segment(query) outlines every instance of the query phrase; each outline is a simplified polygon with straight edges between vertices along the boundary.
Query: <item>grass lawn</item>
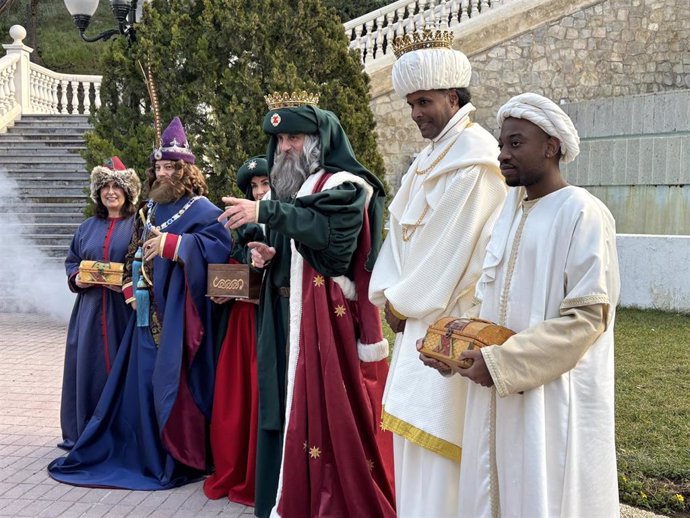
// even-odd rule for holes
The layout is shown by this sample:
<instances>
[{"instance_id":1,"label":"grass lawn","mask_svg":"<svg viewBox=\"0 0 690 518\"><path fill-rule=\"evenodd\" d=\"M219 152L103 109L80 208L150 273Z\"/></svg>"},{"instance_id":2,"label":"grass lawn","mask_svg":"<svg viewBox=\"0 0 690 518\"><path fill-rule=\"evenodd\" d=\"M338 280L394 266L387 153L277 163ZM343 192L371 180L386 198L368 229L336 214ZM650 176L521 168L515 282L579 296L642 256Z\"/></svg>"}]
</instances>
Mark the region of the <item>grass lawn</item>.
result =
<instances>
[{"instance_id":1,"label":"grass lawn","mask_svg":"<svg viewBox=\"0 0 690 518\"><path fill-rule=\"evenodd\" d=\"M653 311L618 309L616 325L616 427L620 497L623 503L678 517L690 517L690 316ZM394 337L384 320L384 332L390 343L394 343Z\"/></svg>"},{"instance_id":2,"label":"grass lawn","mask_svg":"<svg viewBox=\"0 0 690 518\"><path fill-rule=\"evenodd\" d=\"M690 516L690 316L652 311L622 309L618 312L616 326L616 405L618 466L621 500L629 504L668 513L675 511L675 516Z\"/></svg>"}]
</instances>

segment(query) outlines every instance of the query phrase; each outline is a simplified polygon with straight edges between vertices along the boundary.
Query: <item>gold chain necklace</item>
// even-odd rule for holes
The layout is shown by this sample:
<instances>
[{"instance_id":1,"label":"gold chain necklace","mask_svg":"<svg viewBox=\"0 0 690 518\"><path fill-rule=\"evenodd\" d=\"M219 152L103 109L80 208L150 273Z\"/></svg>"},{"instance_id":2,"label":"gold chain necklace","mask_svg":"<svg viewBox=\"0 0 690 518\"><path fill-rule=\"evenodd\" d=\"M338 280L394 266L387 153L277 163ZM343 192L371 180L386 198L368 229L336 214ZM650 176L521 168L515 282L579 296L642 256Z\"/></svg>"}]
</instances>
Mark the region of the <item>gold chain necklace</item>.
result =
<instances>
[{"instance_id":1,"label":"gold chain necklace","mask_svg":"<svg viewBox=\"0 0 690 518\"><path fill-rule=\"evenodd\" d=\"M411 225L402 225L402 238L405 242L409 241L414 233L421 223L428 211L429 207L430 206L426 205L421 215L418 219L416 223Z\"/></svg>"},{"instance_id":2,"label":"gold chain necklace","mask_svg":"<svg viewBox=\"0 0 690 518\"><path fill-rule=\"evenodd\" d=\"M420 170L418 166L415 171L415 174L422 175L426 174L435 168L441 160L443 160L458 139L460 135L458 134L455 138L432 163L430 166L422 170Z\"/></svg>"}]
</instances>

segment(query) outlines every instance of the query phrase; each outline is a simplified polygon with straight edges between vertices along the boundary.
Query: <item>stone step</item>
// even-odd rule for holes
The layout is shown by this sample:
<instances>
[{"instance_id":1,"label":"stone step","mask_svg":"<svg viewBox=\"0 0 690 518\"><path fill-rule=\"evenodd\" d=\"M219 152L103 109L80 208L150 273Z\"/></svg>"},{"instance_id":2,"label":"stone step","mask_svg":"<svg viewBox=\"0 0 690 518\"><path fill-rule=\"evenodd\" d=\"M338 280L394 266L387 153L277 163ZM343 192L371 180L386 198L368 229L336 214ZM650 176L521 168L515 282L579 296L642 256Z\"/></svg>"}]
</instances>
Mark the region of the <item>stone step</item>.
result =
<instances>
[{"instance_id":1,"label":"stone step","mask_svg":"<svg viewBox=\"0 0 690 518\"><path fill-rule=\"evenodd\" d=\"M77 163L85 163L85 160L77 153L69 153L61 151L48 149L40 153L27 156L28 155L16 152L3 155L0 159L0 164L4 165L15 164L21 164L30 163L34 164L45 163L52 163L58 161L72 164Z\"/></svg>"},{"instance_id":2,"label":"stone step","mask_svg":"<svg viewBox=\"0 0 690 518\"><path fill-rule=\"evenodd\" d=\"M40 174L53 172L54 173L79 173L84 174L86 171L86 167L85 163L65 163L57 162L51 163L45 162L34 164L28 162L24 164L7 164L3 163L0 157L0 169L5 169L12 179L20 175L30 173L40 172Z\"/></svg>"},{"instance_id":3,"label":"stone step","mask_svg":"<svg viewBox=\"0 0 690 518\"><path fill-rule=\"evenodd\" d=\"M18 188L45 188L49 189L55 187L89 188L89 182L88 178L76 178L72 176L60 176L56 175L53 177L26 177L18 176L14 177Z\"/></svg>"},{"instance_id":4,"label":"stone step","mask_svg":"<svg viewBox=\"0 0 690 518\"><path fill-rule=\"evenodd\" d=\"M84 144L84 138L82 133L67 133L63 135L28 135L30 134L16 135L6 133L0 137L0 141L4 143L29 143L41 145L61 145L62 143L69 144Z\"/></svg>"},{"instance_id":5,"label":"stone step","mask_svg":"<svg viewBox=\"0 0 690 518\"><path fill-rule=\"evenodd\" d=\"M32 126L61 127L71 127L75 126L80 127L91 127L91 125L87 119L79 117L30 117L25 117L15 122L11 129L14 128Z\"/></svg>"},{"instance_id":6,"label":"stone step","mask_svg":"<svg viewBox=\"0 0 690 518\"><path fill-rule=\"evenodd\" d=\"M19 149L23 150L40 149L55 149L55 148L68 150L71 152L78 150L86 149L86 144L83 138L76 137L67 139L34 140L11 138L15 135L6 135L0 138L0 148L5 149Z\"/></svg>"},{"instance_id":7,"label":"stone step","mask_svg":"<svg viewBox=\"0 0 690 518\"><path fill-rule=\"evenodd\" d=\"M83 133L92 129L92 126L88 124L57 124L42 123L38 124L20 124L16 125L12 128L8 129L8 133L17 135L18 134L59 134L67 131L71 133Z\"/></svg>"},{"instance_id":8,"label":"stone step","mask_svg":"<svg viewBox=\"0 0 690 518\"><path fill-rule=\"evenodd\" d=\"M0 160L0 169L4 169L9 177L16 179L22 176L31 174L39 176L64 175L74 175L77 177L83 177L88 178L89 174L84 167L76 164L69 165L69 164L62 168L56 167L52 164L37 164L31 168L18 168L14 166L12 168L8 168L2 165Z\"/></svg>"},{"instance_id":9,"label":"stone step","mask_svg":"<svg viewBox=\"0 0 690 518\"><path fill-rule=\"evenodd\" d=\"M40 230L50 234L71 237L79 226L81 224L77 222L54 222L54 220L48 223L47 222L25 221L20 220L19 222L3 223L4 229L11 233L18 233L24 236L38 234L37 230Z\"/></svg>"},{"instance_id":10,"label":"stone step","mask_svg":"<svg viewBox=\"0 0 690 518\"><path fill-rule=\"evenodd\" d=\"M59 185L48 187L31 185L33 186L18 186L16 194L21 198L35 198L39 197L62 198L73 198L75 197L86 198L85 186Z\"/></svg>"},{"instance_id":11,"label":"stone step","mask_svg":"<svg viewBox=\"0 0 690 518\"><path fill-rule=\"evenodd\" d=\"M23 233L22 237L38 245L54 245L58 246L65 245L69 246L70 245L73 233L71 234L60 234L38 233Z\"/></svg>"},{"instance_id":12,"label":"stone step","mask_svg":"<svg viewBox=\"0 0 690 518\"><path fill-rule=\"evenodd\" d=\"M14 212L14 220L18 221L25 224L44 224L67 225L78 225L86 219L79 207L79 212L59 213L61 212ZM2 221L2 217L0 217L0 221Z\"/></svg>"},{"instance_id":13,"label":"stone step","mask_svg":"<svg viewBox=\"0 0 690 518\"><path fill-rule=\"evenodd\" d=\"M84 132L74 131L65 131L61 133L49 133L29 132L25 132L21 134L5 133L2 137L2 141L6 142L38 141L43 142L70 140L76 140L84 142Z\"/></svg>"},{"instance_id":14,"label":"stone step","mask_svg":"<svg viewBox=\"0 0 690 518\"><path fill-rule=\"evenodd\" d=\"M70 244L58 244L54 245L40 244L33 244L33 248L38 251L49 257L64 260L69 252ZM17 254L25 252L25 247L10 244L4 247L0 256L0 262L3 256L8 257L16 256Z\"/></svg>"},{"instance_id":15,"label":"stone step","mask_svg":"<svg viewBox=\"0 0 690 518\"><path fill-rule=\"evenodd\" d=\"M76 200L69 202L63 202L55 199L45 202L37 202L33 203L25 201L18 203L4 203L0 199L0 208L5 208L1 210L11 211L15 214L51 214L51 213L63 215L64 214L71 214L76 216L77 213L83 219L83 211L87 204L87 198L84 196Z\"/></svg>"},{"instance_id":16,"label":"stone step","mask_svg":"<svg viewBox=\"0 0 690 518\"><path fill-rule=\"evenodd\" d=\"M44 194L36 193L34 194L28 194L22 195L22 198L28 202L26 203L47 204L53 204L57 203L77 205L80 201L85 206L88 198L85 194Z\"/></svg>"},{"instance_id":17,"label":"stone step","mask_svg":"<svg viewBox=\"0 0 690 518\"><path fill-rule=\"evenodd\" d=\"M80 146L76 145L66 145L63 143L51 143L51 145L46 145L34 142L15 142L7 144L0 141L0 156L23 156L28 158L36 155L53 156L81 156L81 152L87 149L85 145Z\"/></svg>"},{"instance_id":18,"label":"stone step","mask_svg":"<svg viewBox=\"0 0 690 518\"><path fill-rule=\"evenodd\" d=\"M88 183L90 180L90 176L83 171L79 172L67 172L63 170L50 170L46 171L26 170L24 171L7 171L7 176L16 182L27 180L68 180Z\"/></svg>"},{"instance_id":19,"label":"stone step","mask_svg":"<svg viewBox=\"0 0 690 518\"><path fill-rule=\"evenodd\" d=\"M87 123L89 119L89 115L83 115L77 114L73 115L69 114L34 114L30 115L23 115L21 119L15 122L15 124L29 122L52 122L57 121L69 123L74 122L82 123Z\"/></svg>"}]
</instances>

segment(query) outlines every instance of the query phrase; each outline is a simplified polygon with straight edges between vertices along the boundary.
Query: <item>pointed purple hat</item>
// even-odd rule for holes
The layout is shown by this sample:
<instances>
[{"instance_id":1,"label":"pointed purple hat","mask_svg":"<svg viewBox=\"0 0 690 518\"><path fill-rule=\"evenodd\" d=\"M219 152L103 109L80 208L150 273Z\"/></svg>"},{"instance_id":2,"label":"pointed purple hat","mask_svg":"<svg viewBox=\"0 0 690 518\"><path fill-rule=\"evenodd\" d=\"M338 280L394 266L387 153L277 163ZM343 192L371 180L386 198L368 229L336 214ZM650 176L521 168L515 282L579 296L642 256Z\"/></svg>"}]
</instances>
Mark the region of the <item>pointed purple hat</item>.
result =
<instances>
[{"instance_id":1,"label":"pointed purple hat","mask_svg":"<svg viewBox=\"0 0 690 518\"><path fill-rule=\"evenodd\" d=\"M154 162L158 160L183 160L188 163L195 164L195 157L190 148L187 139L184 129L179 117L175 117L162 133L160 147L154 150L150 157L150 161Z\"/></svg>"}]
</instances>

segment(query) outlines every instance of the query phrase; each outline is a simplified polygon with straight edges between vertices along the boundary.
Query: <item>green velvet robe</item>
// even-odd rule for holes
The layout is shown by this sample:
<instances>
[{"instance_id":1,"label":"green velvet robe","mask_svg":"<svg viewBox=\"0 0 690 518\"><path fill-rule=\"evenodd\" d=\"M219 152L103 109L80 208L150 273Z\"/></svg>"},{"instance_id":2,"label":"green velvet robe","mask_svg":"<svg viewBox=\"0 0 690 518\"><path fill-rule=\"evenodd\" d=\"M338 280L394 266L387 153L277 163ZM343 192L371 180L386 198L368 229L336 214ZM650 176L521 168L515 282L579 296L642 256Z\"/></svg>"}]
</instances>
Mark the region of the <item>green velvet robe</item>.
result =
<instances>
[{"instance_id":1,"label":"green velvet robe","mask_svg":"<svg viewBox=\"0 0 690 518\"><path fill-rule=\"evenodd\" d=\"M289 240L294 239L296 249L313 268L325 276L332 277L349 274L363 220L366 193L360 186L347 182L322 192L296 198L294 202L262 201L260 205L259 222L266 224L266 242L276 249L276 254L267 269L263 284L258 319L257 357L259 388L259 425L257 447L256 498L255 515L261 518L268 517L275 501L281 462L283 430L285 418L287 351L289 316L289 298L286 292L290 285L291 248Z\"/></svg>"}]
</instances>

